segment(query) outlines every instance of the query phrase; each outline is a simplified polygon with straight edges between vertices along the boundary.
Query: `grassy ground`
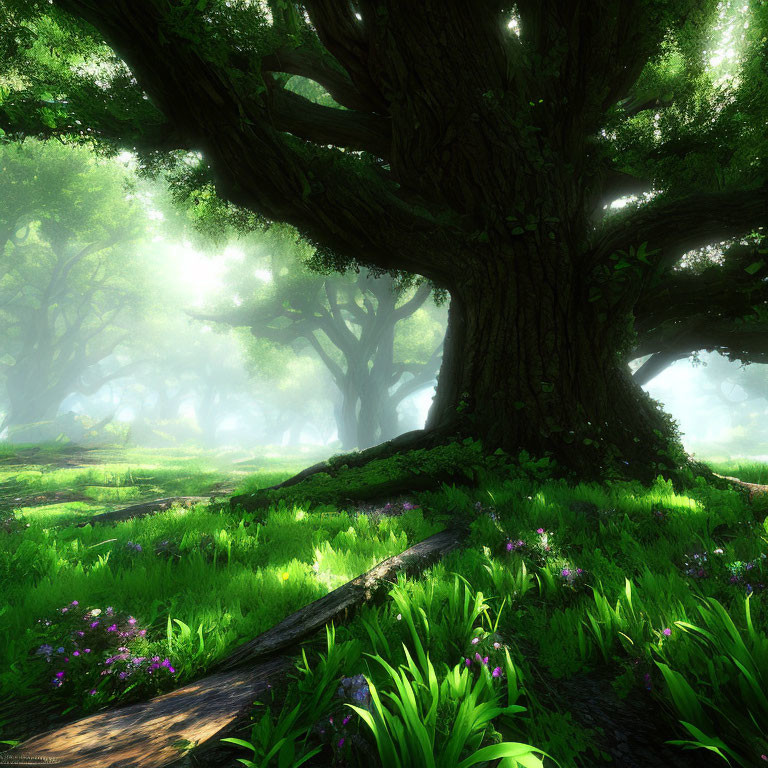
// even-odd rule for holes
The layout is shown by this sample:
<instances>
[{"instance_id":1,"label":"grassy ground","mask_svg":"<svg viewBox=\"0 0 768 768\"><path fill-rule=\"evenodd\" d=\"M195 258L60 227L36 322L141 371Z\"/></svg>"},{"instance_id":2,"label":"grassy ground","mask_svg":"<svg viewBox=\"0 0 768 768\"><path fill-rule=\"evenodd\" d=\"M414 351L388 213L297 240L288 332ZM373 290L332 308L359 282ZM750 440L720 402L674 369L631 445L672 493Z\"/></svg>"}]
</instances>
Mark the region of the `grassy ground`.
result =
<instances>
[{"instance_id":1,"label":"grassy ground","mask_svg":"<svg viewBox=\"0 0 768 768\"><path fill-rule=\"evenodd\" d=\"M166 689L197 676L238 644L386 557L439 529L455 514L472 521L468 545L414 581L401 579L383 605L364 609L350 625L338 628L323 661L313 652L285 707L277 701L251 731L235 735L254 744L253 754L232 747L227 766L238 756L259 760L280 740L299 755L321 748L305 765L376 765L378 751L365 720L368 709L379 732L378 750L386 750L388 732L397 734L395 697L408 714L383 764L429 766L419 755L420 743L445 756L455 747L465 756L496 741L523 742L546 751L564 768L609 765L613 735L599 732L599 703L586 694L598 684L622 706L648 713L654 734L719 751L734 765L758 766L768 752L763 726L768 719L768 663L765 501L758 496L750 507L736 491L720 491L701 484L683 495L661 480L649 488L623 483L569 487L562 482L491 476L480 488L417 494L404 515L368 515L324 506L309 510L282 505L256 518L213 504L108 526L73 527L69 523L117 505L153 496L194 495L236 487L252 489L275 483L316 458L265 459L204 454L165 456L158 452L74 454L43 449L0 454L0 492L23 500L0 539L0 699L14 699L0 732L5 740L29 736L12 714L20 710L76 714ZM711 465L717 473L768 483L768 466L733 462ZM449 738L469 711L479 716L461 751ZM64 491L88 496L86 501L57 501L49 495ZM375 690L383 691L388 714L377 715ZM478 714L484 705L499 707L489 725ZM428 684L430 664L435 671L436 688ZM393 677L399 664L411 669Z\"/></svg>"},{"instance_id":2,"label":"grassy ground","mask_svg":"<svg viewBox=\"0 0 768 768\"><path fill-rule=\"evenodd\" d=\"M84 449L55 443L46 445L16 447L0 443L0 512L13 510L30 522L65 524L86 519L99 512L165 496L187 496L217 494L224 497L240 486L248 490L277 483L319 458L314 454L286 456L277 449L260 456L232 451L177 450L173 452L141 448L116 448Z\"/></svg>"}]
</instances>

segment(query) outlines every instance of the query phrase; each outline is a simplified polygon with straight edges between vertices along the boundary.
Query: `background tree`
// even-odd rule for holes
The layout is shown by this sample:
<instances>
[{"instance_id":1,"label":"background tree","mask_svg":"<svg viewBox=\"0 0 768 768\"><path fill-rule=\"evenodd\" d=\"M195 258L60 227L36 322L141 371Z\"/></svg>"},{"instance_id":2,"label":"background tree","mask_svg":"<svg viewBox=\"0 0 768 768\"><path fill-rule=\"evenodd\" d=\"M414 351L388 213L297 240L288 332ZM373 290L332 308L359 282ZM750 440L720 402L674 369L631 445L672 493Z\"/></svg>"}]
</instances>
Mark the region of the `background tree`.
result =
<instances>
[{"instance_id":1,"label":"background tree","mask_svg":"<svg viewBox=\"0 0 768 768\"><path fill-rule=\"evenodd\" d=\"M138 316L149 306L140 241L146 220L138 203L127 198L126 177L113 163L99 162L85 149L53 143L43 144L29 140L22 145L6 144L0 148L0 218L4 233L0 287L0 322L5 330L0 341L0 376L4 386L5 412L0 431L8 427L10 436L21 436L20 426L55 419L61 402L72 392L96 392L108 380L127 375L141 363L136 359L107 373L99 373L97 365L130 339Z\"/></svg>"},{"instance_id":2,"label":"background tree","mask_svg":"<svg viewBox=\"0 0 768 768\"><path fill-rule=\"evenodd\" d=\"M306 268L305 262L311 259L314 249L284 227L273 227L266 233L251 237L243 260L230 270L229 283L237 291L232 308L197 314L201 318L233 326L247 326L255 337L306 352L308 346L327 368L340 394L334 411L342 448L366 448L402 433L398 407L405 398L435 383L440 361L442 329L440 319L423 309L433 289L428 284L414 285L386 274L376 277L365 269L349 275L323 275Z\"/></svg>"},{"instance_id":3,"label":"background tree","mask_svg":"<svg viewBox=\"0 0 768 768\"><path fill-rule=\"evenodd\" d=\"M138 149L156 165L167 150L196 150L204 157L193 182L214 179L219 195L268 219L286 221L319 244L327 263L341 268L351 263L422 275L452 295L444 358L425 436L413 436L412 446L458 434L482 437L487 446L549 453L587 478L609 462L645 479L657 473L660 450L677 463L685 459L670 422L632 379L625 363L635 343L634 310L669 277L686 252L745 235L764 225L767 199L765 145L768 8L757 2L722 9L714 0L560 2L520 0L513 6L492 1L468 4L363 0L355 4L314 0L257 4L233 0L177 5L148 0L57 0L53 3L6 2L4 66L6 84L0 126L9 134L79 134L78 120L103 145ZM725 17L737 16L749 12L740 76L725 83L703 51L716 48ZM654 191L652 201L604 219L603 206L629 187ZM296 75L315 81L339 106L324 106L290 85Z\"/></svg>"}]
</instances>

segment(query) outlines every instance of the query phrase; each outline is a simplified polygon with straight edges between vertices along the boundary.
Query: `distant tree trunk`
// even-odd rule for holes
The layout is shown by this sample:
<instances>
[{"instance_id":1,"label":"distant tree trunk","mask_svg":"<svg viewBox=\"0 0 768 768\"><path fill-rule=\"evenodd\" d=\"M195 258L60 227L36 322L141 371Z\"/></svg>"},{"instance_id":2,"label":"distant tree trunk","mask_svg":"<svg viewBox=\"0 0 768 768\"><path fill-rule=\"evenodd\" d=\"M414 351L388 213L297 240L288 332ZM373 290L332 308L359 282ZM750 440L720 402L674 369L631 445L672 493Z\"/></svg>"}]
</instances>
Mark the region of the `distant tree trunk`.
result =
<instances>
[{"instance_id":1,"label":"distant tree trunk","mask_svg":"<svg viewBox=\"0 0 768 768\"><path fill-rule=\"evenodd\" d=\"M8 428L12 434L14 429L26 425L55 419L61 404L69 392L65 391L52 390L46 387L45 382L35 381L34 377L23 376L23 372L13 368L8 375L7 386L8 408L0 430Z\"/></svg>"}]
</instances>

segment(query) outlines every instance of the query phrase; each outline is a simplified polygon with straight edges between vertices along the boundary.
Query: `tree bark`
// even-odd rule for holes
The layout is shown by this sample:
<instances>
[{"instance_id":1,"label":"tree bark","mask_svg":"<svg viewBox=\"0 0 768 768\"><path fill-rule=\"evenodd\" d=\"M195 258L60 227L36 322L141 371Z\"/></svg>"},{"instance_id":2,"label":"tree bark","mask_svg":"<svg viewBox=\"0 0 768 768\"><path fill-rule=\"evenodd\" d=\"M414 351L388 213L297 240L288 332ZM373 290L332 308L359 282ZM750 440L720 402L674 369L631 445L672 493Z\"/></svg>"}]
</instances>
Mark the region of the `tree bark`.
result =
<instances>
[{"instance_id":1,"label":"tree bark","mask_svg":"<svg viewBox=\"0 0 768 768\"><path fill-rule=\"evenodd\" d=\"M654 476L660 450L666 450L665 440L674 437L668 423L629 373L621 351L627 340L616 317L600 319L599 309L578 300L585 290L585 279L554 247L534 246L533 251L511 254L505 264L501 259L466 279L452 291L443 365L439 375L437 395L427 421L427 429L445 428L481 438L488 449L500 448L513 453L523 449L534 455L549 455L584 476L594 476L611 462L646 478ZM629 328L632 317L626 317L624 328Z\"/></svg>"}]
</instances>

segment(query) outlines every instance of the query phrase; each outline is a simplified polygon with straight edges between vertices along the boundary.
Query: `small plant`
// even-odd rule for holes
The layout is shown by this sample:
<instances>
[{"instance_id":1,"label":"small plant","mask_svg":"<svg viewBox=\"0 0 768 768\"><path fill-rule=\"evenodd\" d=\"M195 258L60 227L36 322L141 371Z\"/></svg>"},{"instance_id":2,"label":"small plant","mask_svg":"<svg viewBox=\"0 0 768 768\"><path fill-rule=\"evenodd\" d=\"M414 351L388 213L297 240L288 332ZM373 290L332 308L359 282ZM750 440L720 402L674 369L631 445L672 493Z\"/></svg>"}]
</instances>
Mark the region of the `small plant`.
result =
<instances>
[{"instance_id":1,"label":"small plant","mask_svg":"<svg viewBox=\"0 0 768 768\"><path fill-rule=\"evenodd\" d=\"M306 652L302 649L302 662L298 665L299 679L296 685L291 687L287 698L276 718L270 708L253 724L250 741L234 738L226 738L221 740L251 750L253 759L237 758L247 768L298 768L322 750L322 746L311 746L310 739L312 734L326 733L323 723L334 726L333 718L328 723L328 713L340 686L344 691L344 681L339 685L342 670L354 667L360 658L360 646L357 640L336 644L334 626L326 626L327 655L320 655L317 665L313 668L309 665ZM365 690L360 686L351 685L350 692ZM335 741L338 749L343 749L344 743L339 747L338 742L343 736ZM364 695L360 703L365 703Z\"/></svg>"},{"instance_id":2,"label":"small plant","mask_svg":"<svg viewBox=\"0 0 768 768\"><path fill-rule=\"evenodd\" d=\"M525 708L515 704L501 705L502 691L494 686L494 676L486 667L475 679L468 669L459 665L447 670L440 682L427 654L422 665L417 665L405 645L406 664L398 671L379 656L371 657L382 667L388 678L388 690L379 691L370 681L371 711L352 705L347 705L358 714L373 734L381 763L392 768L437 768L441 766L470 767L486 761L505 758L505 765L539 768L544 765L536 753L542 752L531 745L513 742L503 742L482 747L483 738L493 718L521 713ZM444 721L438 728L438 711ZM384 699L392 705L384 706Z\"/></svg>"},{"instance_id":3,"label":"small plant","mask_svg":"<svg viewBox=\"0 0 768 768\"><path fill-rule=\"evenodd\" d=\"M31 652L49 665L48 673L40 676L46 680L45 685L56 690L71 700L81 700L86 709L102 702L124 697L130 690L139 693L153 693L164 687L176 672L170 659L147 653L146 629L141 628L134 617L123 612L116 612L111 606L103 610L97 608L85 609L76 600L57 611L58 615L54 620L40 619L35 633L37 641L46 640Z\"/></svg>"},{"instance_id":4,"label":"small plant","mask_svg":"<svg viewBox=\"0 0 768 768\"><path fill-rule=\"evenodd\" d=\"M25 522L24 519L15 515L12 510L2 510L0 513L0 533L17 533L29 528L29 523Z\"/></svg>"},{"instance_id":5,"label":"small plant","mask_svg":"<svg viewBox=\"0 0 768 768\"><path fill-rule=\"evenodd\" d=\"M156 556L170 559L175 558L180 558L181 554L179 544L174 540L165 538L156 542L154 549Z\"/></svg>"},{"instance_id":6,"label":"small plant","mask_svg":"<svg viewBox=\"0 0 768 768\"><path fill-rule=\"evenodd\" d=\"M680 647L671 652L661 648L656 652L664 661L656 662L666 683L668 693L680 722L694 739L674 742L691 747L705 748L735 760L741 766L757 765L768 750L768 743L761 725L768 717L768 636L753 624L750 608L750 595L744 601L744 629L739 629L725 608L714 598L706 599L699 607L701 625L680 621L674 623L682 633ZM687 666L685 674L674 668L676 658ZM726 737L729 745L738 745L736 750L724 743Z\"/></svg>"}]
</instances>

